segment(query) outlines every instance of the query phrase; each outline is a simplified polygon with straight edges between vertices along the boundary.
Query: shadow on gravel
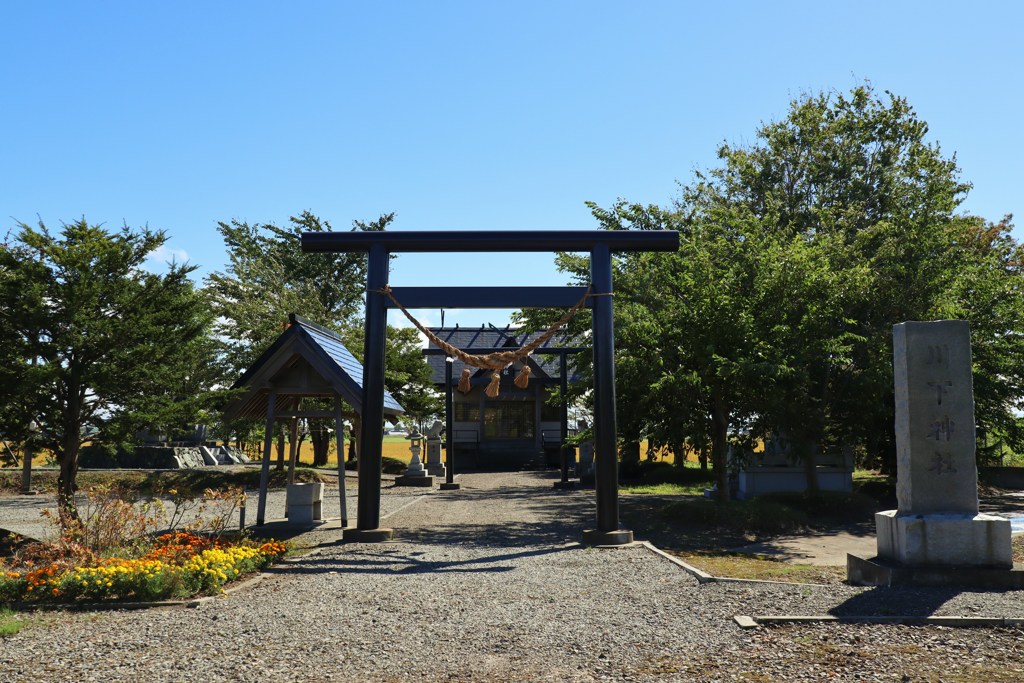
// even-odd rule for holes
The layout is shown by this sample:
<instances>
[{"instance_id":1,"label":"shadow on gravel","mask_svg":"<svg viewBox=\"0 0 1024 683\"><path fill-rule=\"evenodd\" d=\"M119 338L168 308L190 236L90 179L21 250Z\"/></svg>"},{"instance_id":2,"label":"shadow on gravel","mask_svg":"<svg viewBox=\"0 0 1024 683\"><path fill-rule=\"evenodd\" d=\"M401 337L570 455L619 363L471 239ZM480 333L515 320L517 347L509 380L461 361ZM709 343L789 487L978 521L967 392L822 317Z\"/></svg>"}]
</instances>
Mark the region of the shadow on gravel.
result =
<instances>
[{"instance_id":1,"label":"shadow on gravel","mask_svg":"<svg viewBox=\"0 0 1024 683\"><path fill-rule=\"evenodd\" d=\"M829 614L836 616L854 617L865 616L918 616L922 617L934 615L946 603L960 595L964 590L954 587L937 587L933 588L917 587L875 587L858 594L829 610Z\"/></svg>"},{"instance_id":2,"label":"shadow on gravel","mask_svg":"<svg viewBox=\"0 0 1024 683\"><path fill-rule=\"evenodd\" d=\"M371 550L351 550L338 557L314 556L268 570L269 573L297 574L351 573L387 574L440 573L499 573L512 571L516 568L513 562L518 559L579 550L579 547L567 547L545 548L506 553L496 553L473 558L453 561L436 560L428 561L420 559L422 552L405 552L386 546L376 546ZM506 562L511 564L498 566L485 566Z\"/></svg>"},{"instance_id":3,"label":"shadow on gravel","mask_svg":"<svg viewBox=\"0 0 1024 683\"><path fill-rule=\"evenodd\" d=\"M470 489L462 491L445 493L445 502L466 503L472 508L479 505L480 513L476 520L465 523L437 524L409 527L395 526L395 540L431 546L460 546L515 549L557 545L581 540L584 528L592 528L595 523L593 502L589 497L543 489L515 487L503 487L483 491ZM509 505L520 519L490 521L493 505ZM404 521L416 516L414 508L403 514Z\"/></svg>"}]
</instances>

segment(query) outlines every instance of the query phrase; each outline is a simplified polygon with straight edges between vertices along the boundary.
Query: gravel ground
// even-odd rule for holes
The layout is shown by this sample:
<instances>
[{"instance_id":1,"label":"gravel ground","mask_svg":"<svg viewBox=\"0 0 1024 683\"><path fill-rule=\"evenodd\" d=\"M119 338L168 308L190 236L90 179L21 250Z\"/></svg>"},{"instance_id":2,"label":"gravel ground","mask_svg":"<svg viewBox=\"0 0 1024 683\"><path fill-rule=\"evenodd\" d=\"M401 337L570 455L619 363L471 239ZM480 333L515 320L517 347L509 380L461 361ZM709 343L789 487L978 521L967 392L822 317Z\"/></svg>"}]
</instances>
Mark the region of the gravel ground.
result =
<instances>
[{"instance_id":1,"label":"gravel ground","mask_svg":"<svg viewBox=\"0 0 1024 683\"><path fill-rule=\"evenodd\" d=\"M87 614L58 612L41 615L41 623L0 641L0 681L496 681L529 680L721 681L864 680L907 681L1024 681L1024 634L1017 630L821 624L740 630L731 619L736 614L925 614L1021 617L1021 594L956 591L698 583L683 570L642 547L597 551L576 545L581 529L593 522L593 492L554 492L545 473L465 475L459 492L385 491L382 511L397 510L384 521L397 530L394 543L323 545L319 553L282 566L256 586L197 608Z\"/></svg>"}]
</instances>

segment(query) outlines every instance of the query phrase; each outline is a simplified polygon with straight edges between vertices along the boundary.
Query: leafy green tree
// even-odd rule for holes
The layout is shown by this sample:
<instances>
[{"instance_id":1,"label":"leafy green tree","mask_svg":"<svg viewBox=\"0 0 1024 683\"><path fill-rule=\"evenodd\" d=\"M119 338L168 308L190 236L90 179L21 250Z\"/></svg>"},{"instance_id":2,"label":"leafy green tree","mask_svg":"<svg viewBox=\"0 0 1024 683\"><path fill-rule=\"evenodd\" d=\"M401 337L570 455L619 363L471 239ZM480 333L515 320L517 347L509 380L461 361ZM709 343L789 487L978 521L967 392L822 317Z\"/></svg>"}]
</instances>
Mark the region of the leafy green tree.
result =
<instances>
[{"instance_id":1,"label":"leafy green tree","mask_svg":"<svg viewBox=\"0 0 1024 683\"><path fill-rule=\"evenodd\" d=\"M957 248L952 280L945 287L939 307L946 317L966 320L970 323L974 366L974 386L979 442L979 455L982 459L999 455L986 446L987 436L999 437L993 443L1000 447L1002 442L1018 452L1024 450L1024 422L1019 417L1024 408L1024 320L1024 247L1012 237L1012 216L1006 215L998 224L969 215L956 222L951 231Z\"/></svg>"},{"instance_id":2,"label":"leafy green tree","mask_svg":"<svg viewBox=\"0 0 1024 683\"><path fill-rule=\"evenodd\" d=\"M679 449L685 443L710 446L722 497L727 496L725 457L730 445L775 433L784 435L805 464L810 488L816 487L815 454L849 445L894 464L891 326L909 319L962 318L971 321L975 352L975 388L979 424L1016 444L1020 436L1018 414L1024 394L1020 365L1024 312L1020 246L1010 236L1009 218L996 225L954 213L970 186L960 180L956 162L926 140L928 129L904 99L863 85L847 93L827 92L794 99L786 119L763 125L749 146L721 145L719 166L696 174L669 209L618 202L608 210L590 206L603 229L674 229L680 231L681 248L676 254L632 254L615 258L617 394L624 462L637 457L639 439ZM587 259L561 254L556 263L579 280L586 281ZM547 320L534 313L527 318L541 324Z\"/></svg>"},{"instance_id":3,"label":"leafy green tree","mask_svg":"<svg viewBox=\"0 0 1024 683\"><path fill-rule=\"evenodd\" d=\"M366 257L364 253L302 253L300 239L302 232L332 231L329 223L306 211L282 227L271 224L220 223L219 228L228 249L229 262L225 272L215 272L207 278L207 287L214 300L219 322L217 330L225 345L225 366L227 374L236 376L246 369L281 333L287 313L294 312L339 333L352 353L361 358L363 343L363 326L360 316L365 295ZM422 354L416 333L388 327L385 386L415 418L435 414L440 404L430 382L430 370ZM330 433L326 425L317 424L308 430L314 449L314 464L321 466L327 462ZM394 213L382 215L372 222L353 221L352 231L382 231L394 220ZM279 464L283 463L284 441L281 431L278 444Z\"/></svg>"},{"instance_id":4,"label":"leafy green tree","mask_svg":"<svg viewBox=\"0 0 1024 683\"><path fill-rule=\"evenodd\" d=\"M123 442L139 430L170 431L198 421L209 395L201 392L193 381L212 320L210 306L188 277L195 267L170 263L167 274L159 275L141 270L147 256L167 241L164 231L122 229L114 234L83 220L64 225L57 236L40 223L37 229L24 224L0 246L0 326L15 345L5 352L9 373L21 379L14 386L19 395L4 393L4 406L23 399L26 410L5 412L4 431L17 430L29 412L41 426L40 444L51 451L59 462L58 499L62 522L69 523L77 518L74 499L79 452L83 442Z\"/></svg>"},{"instance_id":5,"label":"leafy green tree","mask_svg":"<svg viewBox=\"0 0 1024 683\"><path fill-rule=\"evenodd\" d=\"M754 144L745 147L721 146L721 166L700 177L697 187L721 208L725 221L755 221L767 254L776 254L763 267L760 337L768 343L781 380L774 385L775 406L766 406L763 414L789 433L813 475L813 452L842 443L859 446L864 453L880 454L884 465L895 464L891 346L892 325L907 320L966 317L984 302L973 299L982 292L965 287L965 271L996 289L1008 286L1012 273L994 255L971 257L956 211L971 186L961 181L955 157L946 157L937 143L927 142L928 127L902 97L876 91L868 84L845 93L825 92L793 100L787 118L760 127ZM989 358L984 373L976 372L979 420L1010 424L1007 397L1015 393L1011 356ZM972 320L975 343L983 349L998 339L1016 339L1021 320L1003 311L994 318ZM682 205L686 208L692 195L684 191ZM997 250L1013 251L1004 241Z\"/></svg>"},{"instance_id":6,"label":"leafy green tree","mask_svg":"<svg viewBox=\"0 0 1024 683\"><path fill-rule=\"evenodd\" d=\"M302 253L300 237L303 232L332 231L331 224L305 210L283 227L272 224L252 224L235 221L217 224L228 251L227 270L211 273L206 281L218 315L217 333L227 344L225 359L232 373L236 375L245 370L281 332L287 313L293 312L339 332L350 326L362 309L366 276L366 256L361 253ZM386 214L369 223L353 221L353 231L380 231L393 221L394 214Z\"/></svg>"},{"instance_id":7,"label":"leafy green tree","mask_svg":"<svg viewBox=\"0 0 1024 683\"><path fill-rule=\"evenodd\" d=\"M651 222L639 216L658 216L655 225L679 230L681 250L672 254L635 254L622 259L616 286L617 302L629 318L620 325L625 342L638 329L645 330L649 345L641 351L648 380L619 385L619 390L636 394L643 422L640 429L654 446L664 445L681 455L687 442L709 452L716 476L718 497L725 501L729 494L727 461L731 442L753 415L763 395L761 389L770 370L753 328L756 315L756 259L760 255L755 236L745 223L719 221L717 206L709 205L706 213L691 213L618 203L611 211L625 220L622 227L647 226ZM636 354L638 349L626 343L621 346L622 354ZM599 222L608 213L598 210Z\"/></svg>"}]
</instances>

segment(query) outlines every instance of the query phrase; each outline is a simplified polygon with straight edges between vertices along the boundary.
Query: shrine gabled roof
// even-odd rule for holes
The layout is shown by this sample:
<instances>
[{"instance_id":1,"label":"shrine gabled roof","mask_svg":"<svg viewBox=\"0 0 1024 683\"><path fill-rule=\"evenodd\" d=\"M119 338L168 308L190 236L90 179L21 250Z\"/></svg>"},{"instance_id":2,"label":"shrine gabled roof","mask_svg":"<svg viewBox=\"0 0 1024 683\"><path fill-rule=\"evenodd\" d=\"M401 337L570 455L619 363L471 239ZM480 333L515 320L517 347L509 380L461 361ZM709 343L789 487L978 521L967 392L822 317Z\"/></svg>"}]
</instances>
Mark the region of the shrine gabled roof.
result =
<instances>
[{"instance_id":1,"label":"shrine gabled roof","mask_svg":"<svg viewBox=\"0 0 1024 683\"><path fill-rule=\"evenodd\" d=\"M266 413L268 396L272 391L277 393L275 411L288 411L295 399L303 397L329 397L338 395L358 413L362 414L362 387L363 367L343 343L337 333L294 314L289 314L289 326L259 358L249 367L233 385L233 389L249 389L225 408L225 419L244 417L263 417ZM388 391L384 394L384 414L390 418L406 412Z\"/></svg>"},{"instance_id":2,"label":"shrine gabled roof","mask_svg":"<svg viewBox=\"0 0 1024 683\"><path fill-rule=\"evenodd\" d=\"M450 327L430 328L431 332L446 342L462 350L472 352L474 348L480 349L506 347L510 349L519 348L540 336L542 332L524 334L520 328L486 326L488 327ZM555 354L536 354L529 357L532 363L547 377L557 378L559 374L559 357ZM426 355L427 361L432 371L432 379L434 383L444 385L445 355ZM539 348L557 348L564 344L565 338L563 334L556 334ZM466 364L456 358L453 362L452 374L457 380ZM569 359L569 383L579 379L573 369L572 355ZM430 348L437 348L436 344L430 343ZM473 368L475 374L477 369Z\"/></svg>"}]
</instances>

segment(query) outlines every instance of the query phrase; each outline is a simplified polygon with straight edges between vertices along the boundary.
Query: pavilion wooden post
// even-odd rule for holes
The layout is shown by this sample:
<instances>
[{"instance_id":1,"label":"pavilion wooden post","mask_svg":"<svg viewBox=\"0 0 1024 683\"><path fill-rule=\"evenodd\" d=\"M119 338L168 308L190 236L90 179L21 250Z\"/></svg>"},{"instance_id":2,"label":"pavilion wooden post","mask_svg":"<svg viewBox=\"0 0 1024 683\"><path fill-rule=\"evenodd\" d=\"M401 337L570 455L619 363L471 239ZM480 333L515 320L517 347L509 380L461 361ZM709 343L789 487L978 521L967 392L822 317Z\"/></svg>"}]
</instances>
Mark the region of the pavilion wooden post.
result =
<instances>
[{"instance_id":1,"label":"pavilion wooden post","mask_svg":"<svg viewBox=\"0 0 1024 683\"><path fill-rule=\"evenodd\" d=\"M347 504L345 482L346 484L345 454L344 445L345 447L344 426L342 412L341 400L339 396L335 396L334 401L334 411L336 442L338 465L338 483L339 489L340 523L342 530L348 525Z\"/></svg>"},{"instance_id":2,"label":"pavilion wooden post","mask_svg":"<svg viewBox=\"0 0 1024 683\"><path fill-rule=\"evenodd\" d=\"M269 477L271 454L273 443L273 433L275 414L276 393L271 391L268 396L265 437L258 498L257 517L256 526L263 526L265 522L265 517L267 493L269 482Z\"/></svg>"}]
</instances>

